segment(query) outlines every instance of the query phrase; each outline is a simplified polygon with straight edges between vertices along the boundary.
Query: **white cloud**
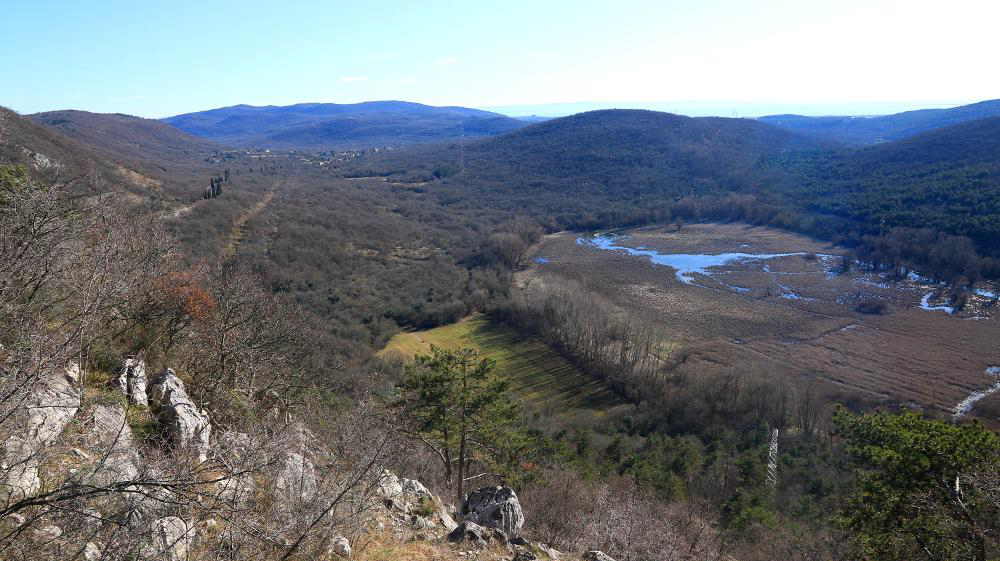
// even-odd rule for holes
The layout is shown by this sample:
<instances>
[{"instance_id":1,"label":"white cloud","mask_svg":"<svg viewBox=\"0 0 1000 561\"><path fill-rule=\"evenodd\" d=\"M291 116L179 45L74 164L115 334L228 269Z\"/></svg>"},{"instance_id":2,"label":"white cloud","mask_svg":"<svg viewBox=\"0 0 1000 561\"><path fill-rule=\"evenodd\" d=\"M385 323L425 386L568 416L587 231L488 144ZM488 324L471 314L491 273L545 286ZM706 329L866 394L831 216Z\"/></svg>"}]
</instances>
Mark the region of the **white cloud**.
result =
<instances>
[{"instance_id":1,"label":"white cloud","mask_svg":"<svg viewBox=\"0 0 1000 561\"><path fill-rule=\"evenodd\" d=\"M368 79L367 77L359 76L346 76L339 79L340 82L350 83L364 81Z\"/></svg>"},{"instance_id":2,"label":"white cloud","mask_svg":"<svg viewBox=\"0 0 1000 561\"><path fill-rule=\"evenodd\" d=\"M454 57L449 57L436 61L434 65L441 66L448 66L453 65L459 62L459 59Z\"/></svg>"}]
</instances>

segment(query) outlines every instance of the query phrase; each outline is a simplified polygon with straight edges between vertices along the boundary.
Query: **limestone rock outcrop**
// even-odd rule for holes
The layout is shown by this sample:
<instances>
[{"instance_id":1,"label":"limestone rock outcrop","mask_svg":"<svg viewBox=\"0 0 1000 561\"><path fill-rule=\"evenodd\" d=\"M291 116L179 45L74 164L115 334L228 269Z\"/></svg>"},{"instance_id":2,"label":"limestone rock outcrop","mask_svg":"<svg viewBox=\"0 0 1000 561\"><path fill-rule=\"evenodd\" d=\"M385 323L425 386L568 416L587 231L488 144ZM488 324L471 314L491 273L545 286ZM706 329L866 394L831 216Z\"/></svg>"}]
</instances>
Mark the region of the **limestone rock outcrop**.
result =
<instances>
[{"instance_id":1,"label":"limestone rock outcrop","mask_svg":"<svg viewBox=\"0 0 1000 561\"><path fill-rule=\"evenodd\" d=\"M317 493L317 479L313 462L303 455L295 452L287 452L282 463L281 470L277 476L275 485L292 503L310 500Z\"/></svg>"},{"instance_id":2,"label":"limestone rock outcrop","mask_svg":"<svg viewBox=\"0 0 1000 561\"><path fill-rule=\"evenodd\" d=\"M500 530L509 537L517 537L524 523L524 515L516 494L511 488L503 486L481 488L466 495L462 508L463 519L486 527Z\"/></svg>"},{"instance_id":3,"label":"limestone rock outcrop","mask_svg":"<svg viewBox=\"0 0 1000 561\"><path fill-rule=\"evenodd\" d=\"M5 474L6 492L16 496L26 496L38 492L41 484L38 471L42 455L72 420L80 405L80 394L77 388L80 374L79 365L70 362L66 367L41 374L25 405L23 429L9 436L3 445L3 457L0 466Z\"/></svg>"},{"instance_id":4,"label":"limestone rock outcrop","mask_svg":"<svg viewBox=\"0 0 1000 561\"><path fill-rule=\"evenodd\" d=\"M196 531L194 526L189 524L181 518L174 516L170 516L156 520L153 524L150 535L152 543L152 550L150 558L171 561L181 561L187 559L188 551L194 540Z\"/></svg>"},{"instance_id":5,"label":"limestone rock outcrop","mask_svg":"<svg viewBox=\"0 0 1000 561\"><path fill-rule=\"evenodd\" d=\"M127 396L130 403L135 405L148 406L146 366L143 360L132 358L126 358L123 363L118 375L113 381L114 387L118 389Z\"/></svg>"},{"instance_id":6,"label":"limestone rock outcrop","mask_svg":"<svg viewBox=\"0 0 1000 561\"><path fill-rule=\"evenodd\" d=\"M411 524L416 529L429 529L429 526L440 524L447 533L453 531L458 525L449 513L442 501L431 493L421 482L412 479L400 478L386 469L380 476L378 492L385 501L386 506L407 515L418 512L411 517Z\"/></svg>"},{"instance_id":7,"label":"limestone rock outcrop","mask_svg":"<svg viewBox=\"0 0 1000 561\"><path fill-rule=\"evenodd\" d=\"M101 452L90 476L97 484L105 484L133 480L138 476L140 461L137 449L134 444L132 431L128 423L125 411L120 406L96 405L90 417L90 438L94 449Z\"/></svg>"},{"instance_id":8,"label":"limestone rock outcrop","mask_svg":"<svg viewBox=\"0 0 1000 561\"><path fill-rule=\"evenodd\" d=\"M210 443L211 423L207 412L197 407L188 396L183 383L176 375L173 370L168 368L158 377L149 389L150 403L161 423L165 426L167 435L175 447L187 448L193 451L201 462L206 461Z\"/></svg>"},{"instance_id":9,"label":"limestone rock outcrop","mask_svg":"<svg viewBox=\"0 0 1000 561\"><path fill-rule=\"evenodd\" d=\"M583 554L584 561L615 561L615 560L601 551L593 550L594 551L589 551Z\"/></svg>"}]
</instances>

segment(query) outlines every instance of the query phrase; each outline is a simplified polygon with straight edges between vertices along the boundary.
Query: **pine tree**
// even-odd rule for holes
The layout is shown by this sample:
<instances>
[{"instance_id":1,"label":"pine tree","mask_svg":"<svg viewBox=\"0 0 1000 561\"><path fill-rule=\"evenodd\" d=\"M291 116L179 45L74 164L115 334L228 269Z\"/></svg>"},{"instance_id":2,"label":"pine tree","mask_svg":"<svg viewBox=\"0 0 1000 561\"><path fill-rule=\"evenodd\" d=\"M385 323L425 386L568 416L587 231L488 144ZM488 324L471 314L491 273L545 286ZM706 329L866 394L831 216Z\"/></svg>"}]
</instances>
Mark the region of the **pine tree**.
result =
<instances>
[{"instance_id":1,"label":"pine tree","mask_svg":"<svg viewBox=\"0 0 1000 561\"><path fill-rule=\"evenodd\" d=\"M507 393L511 381L494 373L495 361L481 356L473 349L450 350L432 347L430 355L418 356L414 364L408 368L404 386L404 404L408 421L404 432L431 448L439 456L447 481L454 485L458 504L462 502L470 468L475 465L484 470L486 474L503 476L517 463L515 459L524 444L520 404L511 400Z\"/></svg>"},{"instance_id":2,"label":"pine tree","mask_svg":"<svg viewBox=\"0 0 1000 561\"><path fill-rule=\"evenodd\" d=\"M1000 491L996 484L1000 466L1000 436L976 422L958 426L946 421L926 419L908 410L896 415L882 412L857 416L842 408L834 416L840 433L848 442L848 452L859 467L853 494L846 503L838 520L841 526L854 532L859 548L866 558L883 560L938 559L963 559L982 561L1000 558L998 523L1000 519Z\"/></svg>"}]
</instances>

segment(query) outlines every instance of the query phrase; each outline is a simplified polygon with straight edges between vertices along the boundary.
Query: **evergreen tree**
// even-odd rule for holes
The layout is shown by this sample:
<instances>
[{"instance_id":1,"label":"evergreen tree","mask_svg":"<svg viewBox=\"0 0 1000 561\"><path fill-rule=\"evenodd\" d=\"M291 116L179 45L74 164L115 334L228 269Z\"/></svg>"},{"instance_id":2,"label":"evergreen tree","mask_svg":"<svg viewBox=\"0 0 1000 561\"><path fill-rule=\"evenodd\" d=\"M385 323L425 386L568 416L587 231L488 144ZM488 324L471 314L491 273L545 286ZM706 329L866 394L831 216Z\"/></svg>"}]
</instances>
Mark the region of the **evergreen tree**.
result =
<instances>
[{"instance_id":1,"label":"evergreen tree","mask_svg":"<svg viewBox=\"0 0 1000 561\"><path fill-rule=\"evenodd\" d=\"M856 416L840 408L834 420L849 444L848 451L859 466L855 489L839 519L841 525L855 533L861 554L870 559L889 560L968 560L983 561L1000 558L1000 490L997 486L1000 466L1000 437L976 422L958 427L946 421L924 419L916 413L905 411L898 415L879 413Z\"/></svg>"},{"instance_id":2,"label":"evergreen tree","mask_svg":"<svg viewBox=\"0 0 1000 561\"><path fill-rule=\"evenodd\" d=\"M477 466L488 475L504 477L516 468L518 452L523 450L525 443L520 404L511 400L507 393L511 381L494 373L495 361L482 357L473 349L450 350L432 347L431 354L418 356L414 364L408 368L404 386L404 404L408 420L404 432L431 448L440 459L447 480L454 485L458 505L463 501L465 482L478 476L469 476L470 467Z\"/></svg>"}]
</instances>

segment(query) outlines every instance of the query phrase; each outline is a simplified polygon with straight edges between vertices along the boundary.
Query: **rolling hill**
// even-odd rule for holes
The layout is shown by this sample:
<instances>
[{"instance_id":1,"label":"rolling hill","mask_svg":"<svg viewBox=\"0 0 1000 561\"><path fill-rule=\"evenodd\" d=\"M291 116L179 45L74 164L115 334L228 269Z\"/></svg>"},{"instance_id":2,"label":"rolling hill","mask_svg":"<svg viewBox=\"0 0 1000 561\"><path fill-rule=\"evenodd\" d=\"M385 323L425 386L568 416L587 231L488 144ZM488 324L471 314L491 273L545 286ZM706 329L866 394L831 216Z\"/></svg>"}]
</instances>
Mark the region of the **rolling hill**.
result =
<instances>
[{"instance_id":1,"label":"rolling hill","mask_svg":"<svg viewBox=\"0 0 1000 561\"><path fill-rule=\"evenodd\" d=\"M810 117L798 115L777 115L762 117L758 120L803 135L853 146L876 144L904 138L935 129L982 118L1000 115L1000 100L991 100L947 109L929 109L904 112L890 115L869 117L839 116Z\"/></svg>"},{"instance_id":2,"label":"rolling hill","mask_svg":"<svg viewBox=\"0 0 1000 561\"><path fill-rule=\"evenodd\" d=\"M79 177L95 172L106 174L114 173L114 167L94 149L57 131L39 124L8 109L0 108L0 162L7 164L19 164L40 172L59 174L66 177Z\"/></svg>"},{"instance_id":3,"label":"rolling hill","mask_svg":"<svg viewBox=\"0 0 1000 561\"><path fill-rule=\"evenodd\" d=\"M815 150L817 143L773 126L747 119L693 118L645 110L601 110L550 120L499 136L467 143L462 147L457 144L416 147L359 161L355 166L355 173L391 174L412 181L461 176L462 181L522 193L550 192L564 195L581 194L606 196L615 199L654 194L676 196L718 188L732 176L745 173L762 157L792 150Z\"/></svg>"},{"instance_id":4,"label":"rolling hill","mask_svg":"<svg viewBox=\"0 0 1000 561\"><path fill-rule=\"evenodd\" d=\"M163 121L191 134L217 142L239 146L289 150L322 150L402 145L438 141L462 136L475 137L490 136L523 127L529 123L494 113L460 107L436 107L400 101L376 101L353 104L310 103L287 106L258 106L240 105L168 117Z\"/></svg>"},{"instance_id":5,"label":"rolling hill","mask_svg":"<svg viewBox=\"0 0 1000 561\"><path fill-rule=\"evenodd\" d=\"M189 162L192 158L196 159L225 148L220 145L189 134L161 121L120 114L103 114L72 110L63 110L32 114L27 117L39 124L56 130L69 137L123 159L142 160L160 163L165 162Z\"/></svg>"},{"instance_id":6,"label":"rolling hill","mask_svg":"<svg viewBox=\"0 0 1000 561\"><path fill-rule=\"evenodd\" d=\"M45 138L58 138L70 148L64 153L68 156L75 154L89 156L90 167L103 167L107 178L125 183L135 192L166 200L187 200L200 195L208 176L215 172L206 162L207 157L225 148L218 144L195 137L160 121L119 114L103 114L72 110L63 110L34 114L19 118L22 126L19 136L35 143ZM30 133L26 123L32 124Z\"/></svg>"},{"instance_id":7,"label":"rolling hill","mask_svg":"<svg viewBox=\"0 0 1000 561\"><path fill-rule=\"evenodd\" d=\"M784 155L771 161L791 174L791 185L787 193L793 200L806 201L814 212L843 216L869 223L884 223L890 226L924 227L972 238L983 248L995 252L1000 245L1000 117L991 117L942 128L900 140L869 147L822 153Z\"/></svg>"}]
</instances>

